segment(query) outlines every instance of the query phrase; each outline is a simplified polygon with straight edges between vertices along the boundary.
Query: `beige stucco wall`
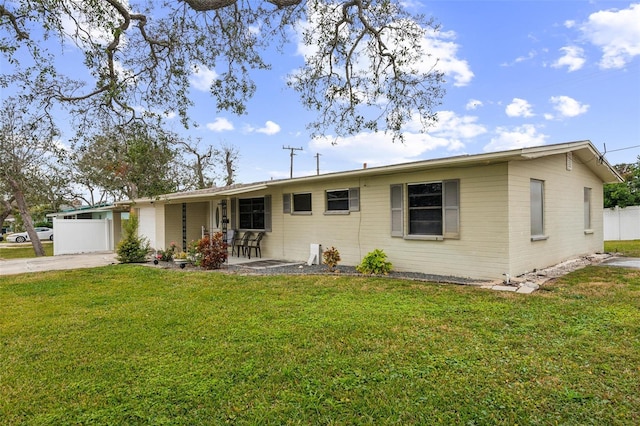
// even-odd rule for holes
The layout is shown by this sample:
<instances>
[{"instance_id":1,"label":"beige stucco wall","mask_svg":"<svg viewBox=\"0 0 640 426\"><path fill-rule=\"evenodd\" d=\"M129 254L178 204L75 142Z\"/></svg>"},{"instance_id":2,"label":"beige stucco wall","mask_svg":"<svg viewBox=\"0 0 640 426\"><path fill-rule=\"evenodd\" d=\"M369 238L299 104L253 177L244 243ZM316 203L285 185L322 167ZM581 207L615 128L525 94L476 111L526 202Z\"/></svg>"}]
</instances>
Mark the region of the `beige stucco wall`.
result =
<instances>
[{"instance_id":1,"label":"beige stucco wall","mask_svg":"<svg viewBox=\"0 0 640 426\"><path fill-rule=\"evenodd\" d=\"M511 218L509 233L511 265L510 274L514 276L536 269L540 269L580 255L603 251L603 224L602 219L603 183L574 155L571 170L567 170L567 159L565 153L530 161L515 161L509 165L509 207ZM531 241L530 210L530 179L544 180L544 229L547 240ZM591 213L591 232L585 232L583 195L585 186L592 188Z\"/></svg>"}]
</instances>

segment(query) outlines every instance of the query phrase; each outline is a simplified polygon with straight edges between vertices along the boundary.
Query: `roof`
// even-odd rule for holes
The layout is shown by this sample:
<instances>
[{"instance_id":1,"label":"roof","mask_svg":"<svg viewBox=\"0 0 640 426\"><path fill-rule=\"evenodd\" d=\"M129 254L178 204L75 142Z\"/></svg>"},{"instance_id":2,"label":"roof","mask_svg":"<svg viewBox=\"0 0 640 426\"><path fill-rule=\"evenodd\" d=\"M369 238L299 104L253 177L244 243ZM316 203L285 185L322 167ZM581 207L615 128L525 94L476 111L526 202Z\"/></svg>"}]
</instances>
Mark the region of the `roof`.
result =
<instances>
[{"instance_id":1,"label":"roof","mask_svg":"<svg viewBox=\"0 0 640 426\"><path fill-rule=\"evenodd\" d=\"M585 164L605 183L622 182L622 178L590 141L589 140L556 144L479 154L469 155L464 155L375 167L294 178L265 181L246 184L236 184L231 186L210 188L200 190L167 194L159 196L155 199L147 198L125 201L115 204L131 204L139 202L144 202L180 200L203 198L213 195L228 196L253 192L294 183L314 182L331 179L361 177L365 176L393 174L401 172L449 167L470 167L503 163L514 161L524 161L532 159L571 152L575 155Z\"/></svg>"}]
</instances>

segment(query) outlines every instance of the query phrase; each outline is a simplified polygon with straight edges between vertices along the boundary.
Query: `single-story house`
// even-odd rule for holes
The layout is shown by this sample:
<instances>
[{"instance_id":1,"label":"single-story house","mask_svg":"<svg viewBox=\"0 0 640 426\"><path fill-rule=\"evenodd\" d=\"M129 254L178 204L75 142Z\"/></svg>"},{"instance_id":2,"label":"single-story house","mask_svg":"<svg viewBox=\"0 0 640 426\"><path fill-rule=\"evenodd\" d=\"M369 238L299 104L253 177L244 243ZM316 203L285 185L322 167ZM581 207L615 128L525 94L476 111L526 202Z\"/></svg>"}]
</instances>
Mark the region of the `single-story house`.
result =
<instances>
[{"instance_id":1,"label":"single-story house","mask_svg":"<svg viewBox=\"0 0 640 426\"><path fill-rule=\"evenodd\" d=\"M474 155L466 155L311 176L169 194L152 199L139 199L126 202L139 215L141 232L158 249L167 247L172 242L186 244L201 237L203 233L222 229L226 218L228 228L239 231L267 231L262 243L262 256L293 261L308 261L312 245L318 244L325 248L333 246L339 250L344 265L357 265L368 252L383 248L395 270L485 279L501 279L506 274L514 276L552 265L577 256L603 251L603 183L621 181L620 177L589 140L559 144Z\"/></svg>"}]
</instances>

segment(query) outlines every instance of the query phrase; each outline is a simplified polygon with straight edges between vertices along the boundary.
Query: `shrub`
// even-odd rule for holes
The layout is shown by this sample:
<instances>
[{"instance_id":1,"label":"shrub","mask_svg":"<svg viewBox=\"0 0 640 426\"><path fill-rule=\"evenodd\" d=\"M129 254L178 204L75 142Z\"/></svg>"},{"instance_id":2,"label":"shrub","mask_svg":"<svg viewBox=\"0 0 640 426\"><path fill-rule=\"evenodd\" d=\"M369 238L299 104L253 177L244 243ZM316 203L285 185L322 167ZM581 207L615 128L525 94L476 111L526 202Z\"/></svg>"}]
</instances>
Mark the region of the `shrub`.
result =
<instances>
[{"instance_id":1,"label":"shrub","mask_svg":"<svg viewBox=\"0 0 640 426\"><path fill-rule=\"evenodd\" d=\"M357 271L364 274L388 274L392 269L392 263L386 260L388 256L382 251L384 250L376 249L367 254L363 259L360 265L359 264L356 268Z\"/></svg>"},{"instance_id":2,"label":"shrub","mask_svg":"<svg viewBox=\"0 0 640 426\"><path fill-rule=\"evenodd\" d=\"M157 256L158 260L165 261L171 261L177 249L177 246L175 242L171 242L169 247L167 249L163 250L158 250L157 252Z\"/></svg>"},{"instance_id":3,"label":"shrub","mask_svg":"<svg viewBox=\"0 0 640 426\"><path fill-rule=\"evenodd\" d=\"M137 235L138 225L139 220L137 216L131 215L128 220L123 223L124 238L118 243L116 252L118 261L125 263L138 263L146 261L146 257L150 250L149 244L147 239Z\"/></svg>"},{"instance_id":4,"label":"shrub","mask_svg":"<svg viewBox=\"0 0 640 426\"><path fill-rule=\"evenodd\" d=\"M217 232L212 237L206 236L197 242L196 253L198 266L200 266L205 269L219 269L224 264L228 257L227 244L223 242L223 237L221 232Z\"/></svg>"},{"instance_id":5,"label":"shrub","mask_svg":"<svg viewBox=\"0 0 640 426\"><path fill-rule=\"evenodd\" d=\"M329 271L333 272L338 263L341 259L339 251L333 246L323 252L323 257L324 263L329 267Z\"/></svg>"}]
</instances>

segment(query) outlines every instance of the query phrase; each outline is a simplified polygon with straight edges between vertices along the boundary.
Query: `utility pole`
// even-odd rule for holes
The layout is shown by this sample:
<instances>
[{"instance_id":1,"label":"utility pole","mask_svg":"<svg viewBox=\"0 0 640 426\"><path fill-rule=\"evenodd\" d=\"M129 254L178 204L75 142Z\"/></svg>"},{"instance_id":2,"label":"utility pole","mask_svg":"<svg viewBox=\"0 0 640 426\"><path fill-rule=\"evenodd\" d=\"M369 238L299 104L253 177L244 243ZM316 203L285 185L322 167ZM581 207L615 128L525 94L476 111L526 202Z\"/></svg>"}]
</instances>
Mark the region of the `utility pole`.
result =
<instances>
[{"instance_id":1,"label":"utility pole","mask_svg":"<svg viewBox=\"0 0 640 426\"><path fill-rule=\"evenodd\" d=\"M302 147L298 148L287 146L283 146L282 149L286 149L290 150L290 178L293 178L293 158L295 154L294 151L298 150L301 151L304 149Z\"/></svg>"},{"instance_id":2,"label":"utility pole","mask_svg":"<svg viewBox=\"0 0 640 426\"><path fill-rule=\"evenodd\" d=\"M319 158L321 154L320 153L316 153L315 158L316 158L317 174L318 176L320 173L320 171Z\"/></svg>"}]
</instances>

